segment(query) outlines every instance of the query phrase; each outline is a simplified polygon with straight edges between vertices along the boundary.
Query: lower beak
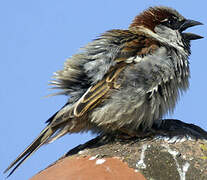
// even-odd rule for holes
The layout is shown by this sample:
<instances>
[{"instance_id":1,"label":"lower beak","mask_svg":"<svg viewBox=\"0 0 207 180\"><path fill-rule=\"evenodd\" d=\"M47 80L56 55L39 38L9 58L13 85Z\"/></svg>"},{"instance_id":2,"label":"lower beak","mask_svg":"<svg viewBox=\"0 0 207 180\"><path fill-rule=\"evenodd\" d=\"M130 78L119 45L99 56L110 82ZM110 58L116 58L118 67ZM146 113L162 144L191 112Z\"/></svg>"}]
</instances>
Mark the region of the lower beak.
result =
<instances>
[{"instance_id":1,"label":"lower beak","mask_svg":"<svg viewBox=\"0 0 207 180\"><path fill-rule=\"evenodd\" d=\"M182 33L183 38L189 40L194 40L203 38L205 38L201 36L196 34L190 33Z\"/></svg>"}]
</instances>

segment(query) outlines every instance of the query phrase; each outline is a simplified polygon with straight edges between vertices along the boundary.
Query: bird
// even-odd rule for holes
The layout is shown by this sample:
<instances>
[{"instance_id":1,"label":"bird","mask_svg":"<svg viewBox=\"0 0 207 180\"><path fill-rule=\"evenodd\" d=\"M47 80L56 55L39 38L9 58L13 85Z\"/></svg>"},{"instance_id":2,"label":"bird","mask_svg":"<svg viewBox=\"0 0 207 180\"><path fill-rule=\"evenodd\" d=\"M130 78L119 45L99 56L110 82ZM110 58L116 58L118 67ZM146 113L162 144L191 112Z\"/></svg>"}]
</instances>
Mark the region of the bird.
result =
<instances>
[{"instance_id":1,"label":"bird","mask_svg":"<svg viewBox=\"0 0 207 180\"><path fill-rule=\"evenodd\" d=\"M162 121L162 117L168 113L172 113L181 94L186 91L189 87L190 68L189 67L189 57L191 53L191 40L202 39L202 36L184 31L192 26L203 25L198 21L187 19L181 15L178 11L172 8L163 6L150 7L137 15L126 30L118 29L113 29L105 32L82 48L80 52L72 56L66 60L63 70L60 70L55 73L51 82L52 87L59 90L55 95L65 95L69 97L65 105L51 117L46 121L47 125L40 133L38 137L14 160L4 172L10 171L9 176L27 159L44 144L50 143L66 134L69 134L89 131L99 134L107 134L112 136L116 134L123 133L132 136L136 133L150 131L153 125L159 126Z\"/></svg>"}]
</instances>

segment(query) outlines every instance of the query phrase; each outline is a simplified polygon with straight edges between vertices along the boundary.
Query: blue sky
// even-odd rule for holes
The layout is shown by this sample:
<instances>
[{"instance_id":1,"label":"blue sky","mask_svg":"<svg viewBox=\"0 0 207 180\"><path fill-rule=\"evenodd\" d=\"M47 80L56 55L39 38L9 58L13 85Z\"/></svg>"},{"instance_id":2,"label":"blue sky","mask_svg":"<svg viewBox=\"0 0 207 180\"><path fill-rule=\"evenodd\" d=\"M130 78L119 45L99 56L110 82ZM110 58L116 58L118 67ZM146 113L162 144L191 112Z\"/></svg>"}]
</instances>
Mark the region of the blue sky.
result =
<instances>
[{"instance_id":1,"label":"blue sky","mask_svg":"<svg viewBox=\"0 0 207 180\"><path fill-rule=\"evenodd\" d=\"M99 1L95 0L82 1L80 0L73 1L63 0L59 1L55 0L32 0L28 1L24 0L16 1L0 1L0 20L1 24L0 33L1 38L0 45L0 75L1 79L0 98L1 119L0 134L1 141L0 152L1 159L0 164L0 179L3 178L2 172L17 155L25 149L45 126L44 122L66 102L67 98L62 96L43 98L54 91L48 90L48 83L53 73L58 70L62 69L64 61L79 50L80 48L105 31L111 29L126 29L135 16L140 12L150 6L159 5L163 5L173 7L186 17L203 22L205 25L192 28L188 30L203 36L207 34L206 2L202 0L192 1L182 1L178 0L170 1L162 0L158 1L154 0L132 0L128 1L112 0ZM207 38L192 42L192 54L190 58L191 75L190 86L190 90L183 96L178 104L174 114L170 117L180 119L188 123L192 123L198 125L207 130L206 115L206 99L207 85L206 81L207 73L207 61L205 56L207 44ZM87 134L67 135L51 144L42 147L11 176L9 180L25 180L32 176L56 160L73 147L85 142L93 137L90 133Z\"/></svg>"}]
</instances>

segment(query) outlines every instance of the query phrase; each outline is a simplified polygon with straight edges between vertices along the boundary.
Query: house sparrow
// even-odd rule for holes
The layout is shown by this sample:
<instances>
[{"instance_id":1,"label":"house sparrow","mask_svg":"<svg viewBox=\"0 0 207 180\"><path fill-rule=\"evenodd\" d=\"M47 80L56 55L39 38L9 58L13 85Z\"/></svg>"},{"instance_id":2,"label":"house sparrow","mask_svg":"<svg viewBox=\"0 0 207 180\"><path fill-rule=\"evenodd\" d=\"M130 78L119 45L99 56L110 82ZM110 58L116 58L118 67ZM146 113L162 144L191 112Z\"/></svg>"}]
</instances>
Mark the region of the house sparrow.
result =
<instances>
[{"instance_id":1,"label":"house sparrow","mask_svg":"<svg viewBox=\"0 0 207 180\"><path fill-rule=\"evenodd\" d=\"M167 7L151 7L135 17L128 30L111 30L104 33L97 39L93 41L84 47L82 52L74 55L65 62L64 69L56 72L54 78L56 79L51 84L56 88L62 90L59 94L70 96L69 100L62 108L46 121L48 123L46 127L27 149L17 157L5 171L6 172L12 168L10 175L29 157L40 147L44 144L51 142L68 133L74 133L88 131L104 134L110 134L123 133L131 135L141 132L150 131L151 127L155 124L159 126L161 119L165 114L174 110L179 95L189 87L189 63L188 58L190 54L190 41L202 38L201 36L190 33L184 33L183 31L190 27L203 24L197 21L186 19L175 10Z\"/></svg>"}]
</instances>

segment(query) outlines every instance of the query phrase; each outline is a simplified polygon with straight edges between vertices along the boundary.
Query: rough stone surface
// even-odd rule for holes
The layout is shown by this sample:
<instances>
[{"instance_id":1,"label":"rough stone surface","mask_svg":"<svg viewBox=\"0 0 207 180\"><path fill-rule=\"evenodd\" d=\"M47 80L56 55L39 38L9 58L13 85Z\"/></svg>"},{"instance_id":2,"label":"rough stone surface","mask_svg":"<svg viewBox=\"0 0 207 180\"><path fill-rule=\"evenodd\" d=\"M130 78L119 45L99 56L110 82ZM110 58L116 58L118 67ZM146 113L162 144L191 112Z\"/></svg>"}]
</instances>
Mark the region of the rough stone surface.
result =
<instances>
[{"instance_id":1,"label":"rough stone surface","mask_svg":"<svg viewBox=\"0 0 207 180\"><path fill-rule=\"evenodd\" d=\"M95 177L99 179L124 179L133 179L166 180L207 180L207 132L198 127L191 124L184 124L184 132L187 128L188 132L184 137L182 132L180 137L175 136L170 138L162 135L144 138L131 138L127 139L119 138L110 138L106 136L100 136L90 141L71 150L60 159L52 165L33 177L32 180L53 179L69 179L92 179ZM196 139L192 134L196 134ZM100 161L100 165L96 163ZM200 139L198 137L200 133Z\"/></svg>"}]
</instances>

